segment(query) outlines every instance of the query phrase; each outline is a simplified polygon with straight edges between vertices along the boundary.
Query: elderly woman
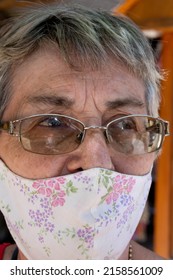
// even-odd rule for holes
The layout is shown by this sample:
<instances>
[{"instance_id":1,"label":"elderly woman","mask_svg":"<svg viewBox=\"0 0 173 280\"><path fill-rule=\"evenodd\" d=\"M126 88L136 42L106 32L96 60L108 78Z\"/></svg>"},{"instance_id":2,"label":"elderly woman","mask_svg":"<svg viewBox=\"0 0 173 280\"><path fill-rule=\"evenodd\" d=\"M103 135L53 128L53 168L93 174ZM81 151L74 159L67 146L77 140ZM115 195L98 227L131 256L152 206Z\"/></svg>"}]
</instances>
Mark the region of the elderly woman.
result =
<instances>
[{"instance_id":1,"label":"elderly woman","mask_svg":"<svg viewBox=\"0 0 173 280\"><path fill-rule=\"evenodd\" d=\"M78 7L60 6L56 4L36 6L11 19L1 30L0 53L0 162L0 207L16 245L4 246L4 259L154 259L161 259L156 254L142 247L131 240L142 214L150 188L152 167L164 138L168 133L168 123L158 117L159 99L159 92L158 88L161 77L157 71L149 44L139 29L128 19L119 15L113 16L107 13Z\"/></svg>"}]
</instances>

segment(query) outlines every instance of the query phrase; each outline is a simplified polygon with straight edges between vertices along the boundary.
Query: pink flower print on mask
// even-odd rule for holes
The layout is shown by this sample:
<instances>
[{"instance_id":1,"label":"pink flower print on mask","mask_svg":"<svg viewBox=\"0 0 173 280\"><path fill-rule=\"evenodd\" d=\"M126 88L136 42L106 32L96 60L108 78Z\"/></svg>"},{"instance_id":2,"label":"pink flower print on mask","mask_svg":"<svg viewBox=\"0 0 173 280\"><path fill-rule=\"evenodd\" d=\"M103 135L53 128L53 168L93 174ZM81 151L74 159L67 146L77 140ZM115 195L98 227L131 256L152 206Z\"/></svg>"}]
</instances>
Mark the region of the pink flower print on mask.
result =
<instances>
[{"instance_id":1,"label":"pink flower print on mask","mask_svg":"<svg viewBox=\"0 0 173 280\"><path fill-rule=\"evenodd\" d=\"M61 178L56 178L56 181L60 183L60 184L64 184L66 180L64 177L59 177Z\"/></svg>"},{"instance_id":2,"label":"pink flower print on mask","mask_svg":"<svg viewBox=\"0 0 173 280\"><path fill-rule=\"evenodd\" d=\"M40 187L39 189L38 187L38 193L44 195L46 194L45 188L44 187Z\"/></svg>"},{"instance_id":3,"label":"pink flower print on mask","mask_svg":"<svg viewBox=\"0 0 173 280\"><path fill-rule=\"evenodd\" d=\"M42 180L39 180L35 181L32 185L33 188L37 189L41 187L42 185L44 188L44 181Z\"/></svg>"},{"instance_id":4,"label":"pink flower print on mask","mask_svg":"<svg viewBox=\"0 0 173 280\"><path fill-rule=\"evenodd\" d=\"M127 178L126 175L119 175L117 176L116 176L114 180L114 184L113 186L114 190L120 194L121 194L125 191L129 193L130 193L132 189L136 182L136 181L133 177Z\"/></svg>"},{"instance_id":5,"label":"pink flower print on mask","mask_svg":"<svg viewBox=\"0 0 173 280\"><path fill-rule=\"evenodd\" d=\"M46 196L49 197L52 195L52 190L50 188L46 188Z\"/></svg>"},{"instance_id":6,"label":"pink flower print on mask","mask_svg":"<svg viewBox=\"0 0 173 280\"><path fill-rule=\"evenodd\" d=\"M106 199L106 203L108 204L115 203L119 196L120 195L123 193L123 182L125 178L124 174L123 176L117 175L114 179L112 191L107 195Z\"/></svg>"},{"instance_id":7,"label":"pink flower print on mask","mask_svg":"<svg viewBox=\"0 0 173 280\"><path fill-rule=\"evenodd\" d=\"M130 177L126 186L126 191L129 193L132 191L134 184L135 186L136 180L132 177Z\"/></svg>"},{"instance_id":8,"label":"pink flower print on mask","mask_svg":"<svg viewBox=\"0 0 173 280\"><path fill-rule=\"evenodd\" d=\"M56 190L60 190L61 184L62 186L65 182L66 181L64 177L59 177L61 178L57 178L53 180L51 180L46 182L47 186L48 186L55 189Z\"/></svg>"},{"instance_id":9,"label":"pink flower print on mask","mask_svg":"<svg viewBox=\"0 0 173 280\"><path fill-rule=\"evenodd\" d=\"M65 183L65 179L62 177L63 178L59 178L51 180L38 180L34 182L32 186L37 190L37 193L48 198L49 198L49 202L51 206L55 207L59 206L63 206L65 202L65 198L66 194L61 188L61 184L63 184Z\"/></svg>"},{"instance_id":10,"label":"pink flower print on mask","mask_svg":"<svg viewBox=\"0 0 173 280\"><path fill-rule=\"evenodd\" d=\"M106 203L108 204L115 203L119 197L125 194L129 194L132 190L134 185L135 185L136 181L133 177L127 178L126 175L117 175L114 179L113 188L111 192L107 195L106 199Z\"/></svg>"},{"instance_id":11,"label":"pink flower print on mask","mask_svg":"<svg viewBox=\"0 0 173 280\"><path fill-rule=\"evenodd\" d=\"M60 185L57 181L54 185L54 189L56 190L60 190Z\"/></svg>"},{"instance_id":12,"label":"pink flower print on mask","mask_svg":"<svg viewBox=\"0 0 173 280\"><path fill-rule=\"evenodd\" d=\"M110 192L106 198L106 202L107 204L111 204L111 202L115 202L118 198L119 196L116 192L112 191L111 194Z\"/></svg>"},{"instance_id":13,"label":"pink flower print on mask","mask_svg":"<svg viewBox=\"0 0 173 280\"><path fill-rule=\"evenodd\" d=\"M117 175L114 179L113 189L120 194L123 192L124 185L126 185L127 181L126 176L124 175Z\"/></svg>"},{"instance_id":14,"label":"pink flower print on mask","mask_svg":"<svg viewBox=\"0 0 173 280\"><path fill-rule=\"evenodd\" d=\"M52 195L52 190L49 188L43 187L39 187L38 189L38 185L34 187L37 187L37 190L38 194L46 195L48 197Z\"/></svg>"},{"instance_id":15,"label":"pink flower print on mask","mask_svg":"<svg viewBox=\"0 0 173 280\"><path fill-rule=\"evenodd\" d=\"M53 200L51 204L53 207L62 206L64 205L65 201L64 197L65 197L66 194L65 193L63 190L59 190L61 191L57 192L57 194L55 195Z\"/></svg>"},{"instance_id":16,"label":"pink flower print on mask","mask_svg":"<svg viewBox=\"0 0 173 280\"><path fill-rule=\"evenodd\" d=\"M63 198L57 198L53 200L51 204L53 207L62 206L64 205L65 201L65 199Z\"/></svg>"}]
</instances>

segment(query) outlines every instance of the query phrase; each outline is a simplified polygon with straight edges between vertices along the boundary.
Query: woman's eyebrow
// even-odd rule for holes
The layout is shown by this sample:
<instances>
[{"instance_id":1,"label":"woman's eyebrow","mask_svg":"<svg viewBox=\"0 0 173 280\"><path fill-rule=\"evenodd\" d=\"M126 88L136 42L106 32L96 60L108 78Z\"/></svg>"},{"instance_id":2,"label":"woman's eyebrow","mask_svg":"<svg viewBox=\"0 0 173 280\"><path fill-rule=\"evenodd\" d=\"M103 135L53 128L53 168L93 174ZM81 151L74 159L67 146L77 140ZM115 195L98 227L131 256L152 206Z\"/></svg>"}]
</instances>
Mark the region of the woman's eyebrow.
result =
<instances>
[{"instance_id":1,"label":"woman's eyebrow","mask_svg":"<svg viewBox=\"0 0 173 280\"><path fill-rule=\"evenodd\" d=\"M39 105L38 104L57 106L60 106L68 108L72 106L74 104L74 100L73 100L68 97L62 96L60 95L44 94L42 95L29 96L25 99L25 103L35 104Z\"/></svg>"},{"instance_id":2,"label":"woman's eyebrow","mask_svg":"<svg viewBox=\"0 0 173 280\"><path fill-rule=\"evenodd\" d=\"M38 105L40 104L41 105L58 106L66 108L71 108L74 104L75 102L76 101L71 98L66 96L55 94L49 93L51 94L33 95L27 96L24 103L26 103ZM132 98L114 99L116 100L107 101L106 104L105 103L107 109L115 109L113 110L123 107L145 107L146 105L143 101L134 97L133 98L131 97Z\"/></svg>"},{"instance_id":3,"label":"woman's eyebrow","mask_svg":"<svg viewBox=\"0 0 173 280\"><path fill-rule=\"evenodd\" d=\"M141 100L134 97L130 97L132 98L115 99L117 100L107 101L106 103L106 107L109 109L117 109L121 107L141 107L141 108L146 106L146 104Z\"/></svg>"}]
</instances>

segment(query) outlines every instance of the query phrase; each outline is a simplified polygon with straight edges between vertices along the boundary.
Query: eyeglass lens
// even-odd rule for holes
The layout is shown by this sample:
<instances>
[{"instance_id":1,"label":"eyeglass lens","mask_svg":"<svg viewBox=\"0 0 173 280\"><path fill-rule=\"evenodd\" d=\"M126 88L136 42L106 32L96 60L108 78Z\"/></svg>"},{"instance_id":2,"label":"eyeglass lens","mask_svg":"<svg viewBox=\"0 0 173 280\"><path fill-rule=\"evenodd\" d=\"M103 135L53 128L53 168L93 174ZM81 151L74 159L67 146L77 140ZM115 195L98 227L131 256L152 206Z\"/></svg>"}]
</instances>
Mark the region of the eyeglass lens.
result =
<instances>
[{"instance_id":1,"label":"eyeglass lens","mask_svg":"<svg viewBox=\"0 0 173 280\"><path fill-rule=\"evenodd\" d=\"M40 154L62 154L70 152L76 149L80 145L84 130L84 126L76 120L65 116L38 116L25 119L21 121L20 128L20 139L24 148L29 151ZM113 121L108 124L106 133L108 141L114 150L122 153L135 155L153 152L161 147L163 136L163 123L159 120L151 117L141 116L128 116Z\"/></svg>"},{"instance_id":2,"label":"eyeglass lens","mask_svg":"<svg viewBox=\"0 0 173 280\"><path fill-rule=\"evenodd\" d=\"M73 151L79 146L80 142L80 138L83 133L84 128L82 124L72 119L65 117L45 116L43 117L37 117L30 119L26 119L22 121L20 129L21 131L21 141L23 146L26 150L41 154L61 154Z\"/></svg>"},{"instance_id":3,"label":"eyeglass lens","mask_svg":"<svg viewBox=\"0 0 173 280\"><path fill-rule=\"evenodd\" d=\"M114 149L122 153L135 155L148 153L156 150L160 148L162 142L163 134L163 123L158 120L153 118L140 116L134 117L127 117L120 120L118 122L114 121L109 125L108 130L108 139Z\"/></svg>"}]
</instances>

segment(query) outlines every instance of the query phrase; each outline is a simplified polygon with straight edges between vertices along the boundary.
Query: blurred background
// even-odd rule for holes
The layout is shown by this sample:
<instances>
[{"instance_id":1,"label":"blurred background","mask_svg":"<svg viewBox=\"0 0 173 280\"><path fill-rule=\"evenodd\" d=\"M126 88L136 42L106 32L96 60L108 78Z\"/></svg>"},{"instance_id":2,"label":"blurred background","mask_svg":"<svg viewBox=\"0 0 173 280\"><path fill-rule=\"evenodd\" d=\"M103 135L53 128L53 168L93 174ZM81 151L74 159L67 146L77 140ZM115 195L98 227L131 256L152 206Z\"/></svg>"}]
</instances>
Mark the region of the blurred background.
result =
<instances>
[{"instance_id":1,"label":"blurred background","mask_svg":"<svg viewBox=\"0 0 173 280\"><path fill-rule=\"evenodd\" d=\"M83 5L95 9L100 9L109 11L113 13L119 12L128 16L140 27L148 39L152 47L158 66L165 70L167 73L167 78L162 83L161 87L162 105L160 111L160 116L164 119L170 121L170 129L172 135L173 125L173 40L173 0L87 0L64 0L62 1L56 1L62 3L74 3ZM167 138L164 144L163 150L154 167L153 174L153 181L147 204L139 225L134 235L134 239L145 246L155 251L159 254L167 258L173 258L173 139L172 136ZM23 7L28 5L32 5L37 2L41 2L48 3L53 1L44 0L40 1L28 1L0 0L0 25L4 18L5 19L9 18L13 13L13 9ZM5 225L5 222L1 214L0 216L0 243L7 241L13 241Z\"/></svg>"}]
</instances>

